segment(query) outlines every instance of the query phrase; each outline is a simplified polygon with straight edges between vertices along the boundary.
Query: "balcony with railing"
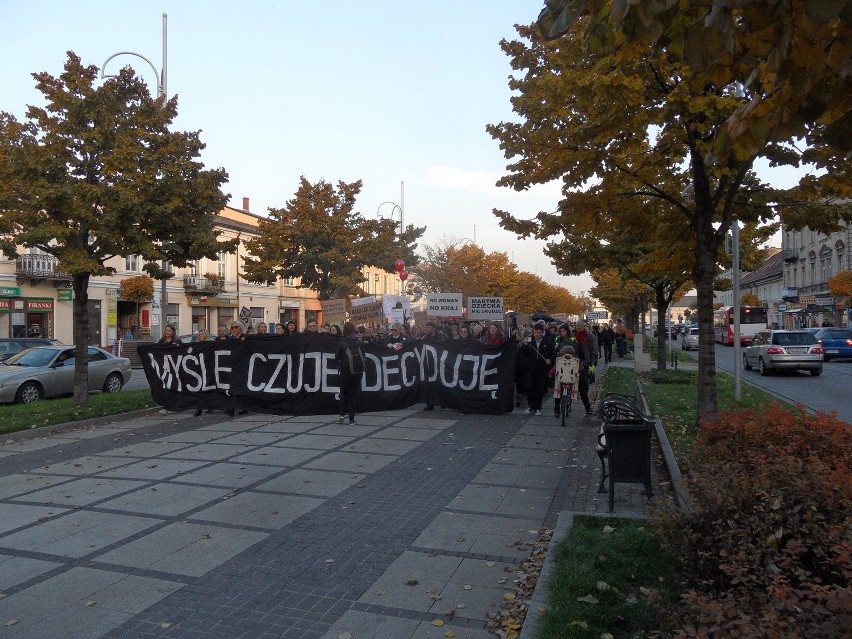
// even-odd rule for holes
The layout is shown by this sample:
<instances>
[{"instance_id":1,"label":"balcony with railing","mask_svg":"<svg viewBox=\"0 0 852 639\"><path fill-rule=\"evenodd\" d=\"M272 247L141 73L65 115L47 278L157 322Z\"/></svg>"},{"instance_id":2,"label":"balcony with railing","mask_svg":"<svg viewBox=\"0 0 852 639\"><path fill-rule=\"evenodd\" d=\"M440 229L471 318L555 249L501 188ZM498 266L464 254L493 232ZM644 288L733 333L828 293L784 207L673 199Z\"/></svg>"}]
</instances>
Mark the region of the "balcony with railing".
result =
<instances>
[{"instance_id":1,"label":"balcony with railing","mask_svg":"<svg viewBox=\"0 0 852 639\"><path fill-rule=\"evenodd\" d=\"M224 283L219 277L212 274L203 275L184 275L184 289L187 294L196 295L200 295L215 296L224 291Z\"/></svg>"},{"instance_id":2,"label":"balcony with railing","mask_svg":"<svg viewBox=\"0 0 852 639\"><path fill-rule=\"evenodd\" d=\"M798 261L799 257L800 249L795 249L787 248L782 251L782 260L789 263Z\"/></svg>"},{"instance_id":3,"label":"balcony with railing","mask_svg":"<svg viewBox=\"0 0 852 639\"><path fill-rule=\"evenodd\" d=\"M52 281L56 287L69 286L72 281L72 276L69 272L60 271L58 268L59 259L53 256L37 254L28 254L16 258L16 278L19 280L29 279L33 285L45 280Z\"/></svg>"}]
</instances>

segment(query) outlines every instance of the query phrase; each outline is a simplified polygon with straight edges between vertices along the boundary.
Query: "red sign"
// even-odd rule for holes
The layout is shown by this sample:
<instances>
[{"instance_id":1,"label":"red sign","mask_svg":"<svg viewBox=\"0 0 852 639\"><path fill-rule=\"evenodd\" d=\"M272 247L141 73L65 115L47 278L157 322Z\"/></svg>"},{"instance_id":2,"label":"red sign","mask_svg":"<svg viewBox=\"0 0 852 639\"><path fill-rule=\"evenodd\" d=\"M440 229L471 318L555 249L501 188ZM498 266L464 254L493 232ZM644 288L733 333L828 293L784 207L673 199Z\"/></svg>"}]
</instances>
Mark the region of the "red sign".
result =
<instances>
[{"instance_id":1,"label":"red sign","mask_svg":"<svg viewBox=\"0 0 852 639\"><path fill-rule=\"evenodd\" d=\"M142 326L148 328L146 327L150 327L150 311L148 310L142 310L141 312L141 316Z\"/></svg>"},{"instance_id":2,"label":"red sign","mask_svg":"<svg viewBox=\"0 0 852 639\"><path fill-rule=\"evenodd\" d=\"M41 301L27 300L27 306L29 310L46 310L50 311L53 310L54 304L53 300L45 301Z\"/></svg>"}]
</instances>

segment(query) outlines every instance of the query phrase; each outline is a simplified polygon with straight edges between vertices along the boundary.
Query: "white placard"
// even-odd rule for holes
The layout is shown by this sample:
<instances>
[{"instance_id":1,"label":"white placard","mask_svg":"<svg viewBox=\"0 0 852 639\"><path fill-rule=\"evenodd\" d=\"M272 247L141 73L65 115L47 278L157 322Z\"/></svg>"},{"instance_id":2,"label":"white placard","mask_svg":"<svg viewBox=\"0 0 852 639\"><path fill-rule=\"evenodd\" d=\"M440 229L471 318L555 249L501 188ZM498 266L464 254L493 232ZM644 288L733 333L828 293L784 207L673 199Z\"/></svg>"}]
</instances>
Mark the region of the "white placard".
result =
<instances>
[{"instance_id":1,"label":"white placard","mask_svg":"<svg viewBox=\"0 0 852 639\"><path fill-rule=\"evenodd\" d=\"M467 319L472 320L503 321L504 317L504 302L502 297L472 297L468 297L467 310Z\"/></svg>"},{"instance_id":2,"label":"white placard","mask_svg":"<svg viewBox=\"0 0 852 639\"><path fill-rule=\"evenodd\" d=\"M403 295L397 295L383 294L382 299L383 313L384 317L392 322L397 322L401 323L405 322L406 318L410 316L410 297Z\"/></svg>"},{"instance_id":3,"label":"white placard","mask_svg":"<svg viewBox=\"0 0 852 639\"><path fill-rule=\"evenodd\" d=\"M432 317L462 317L462 293L429 293L427 296L427 316Z\"/></svg>"}]
</instances>

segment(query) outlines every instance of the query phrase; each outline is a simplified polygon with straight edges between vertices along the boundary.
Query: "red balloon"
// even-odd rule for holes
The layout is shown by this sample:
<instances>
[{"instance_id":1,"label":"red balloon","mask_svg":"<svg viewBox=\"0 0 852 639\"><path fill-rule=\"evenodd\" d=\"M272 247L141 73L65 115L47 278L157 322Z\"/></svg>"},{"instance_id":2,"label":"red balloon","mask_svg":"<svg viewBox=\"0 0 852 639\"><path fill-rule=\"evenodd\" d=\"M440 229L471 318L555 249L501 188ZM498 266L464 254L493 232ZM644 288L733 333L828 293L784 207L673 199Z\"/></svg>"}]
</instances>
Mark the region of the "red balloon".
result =
<instances>
[{"instance_id":1,"label":"red balloon","mask_svg":"<svg viewBox=\"0 0 852 639\"><path fill-rule=\"evenodd\" d=\"M402 281L405 281L409 276L409 275L408 271L403 268L399 273L399 276Z\"/></svg>"},{"instance_id":2,"label":"red balloon","mask_svg":"<svg viewBox=\"0 0 852 639\"><path fill-rule=\"evenodd\" d=\"M395 262L395 267L397 271L398 272L402 272L405 268L405 264L403 260L398 258Z\"/></svg>"}]
</instances>

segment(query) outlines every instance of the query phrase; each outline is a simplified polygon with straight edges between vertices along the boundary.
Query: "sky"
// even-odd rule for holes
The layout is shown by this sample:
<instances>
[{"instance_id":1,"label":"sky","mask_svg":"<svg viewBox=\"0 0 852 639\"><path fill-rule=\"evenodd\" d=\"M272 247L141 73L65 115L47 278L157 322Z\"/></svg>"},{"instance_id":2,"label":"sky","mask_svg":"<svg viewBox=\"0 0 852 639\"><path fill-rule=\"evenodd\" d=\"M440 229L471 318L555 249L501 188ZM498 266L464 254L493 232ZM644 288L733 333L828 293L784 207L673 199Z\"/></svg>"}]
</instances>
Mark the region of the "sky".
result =
<instances>
[{"instance_id":1,"label":"sky","mask_svg":"<svg viewBox=\"0 0 852 639\"><path fill-rule=\"evenodd\" d=\"M156 78L163 66L163 13L167 14L166 93L178 96L178 114L173 130L200 130L205 165L226 168L230 179L223 189L237 209L248 196L252 213L265 216L269 208L282 208L297 190L301 175L311 182L364 182L355 209L368 217L404 214L404 223L427 227L420 246L452 239L471 240L487 252L502 251L522 269L579 295L595 284L589 276L560 276L543 253L544 242L520 239L500 228L491 210L498 208L525 219L557 208L559 184L542 185L521 193L495 185L509 162L484 127L513 119L508 81L513 69L498 43L516 36L513 25L533 23L543 5L543 0L432 0L428 2L392 2L387 0L308 2L292 0L163 0L159 2L115 0L0 0L0 39L4 55L0 70L0 108L23 120L27 104L43 104L31 73L44 71L59 76L69 50L100 69L111 55L125 50L143 55L153 66L136 56L124 55L111 59L104 70L110 74L129 64L156 92ZM781 175L773 183L792 186L792 178Z\"/></svg>"}]
</instances>

